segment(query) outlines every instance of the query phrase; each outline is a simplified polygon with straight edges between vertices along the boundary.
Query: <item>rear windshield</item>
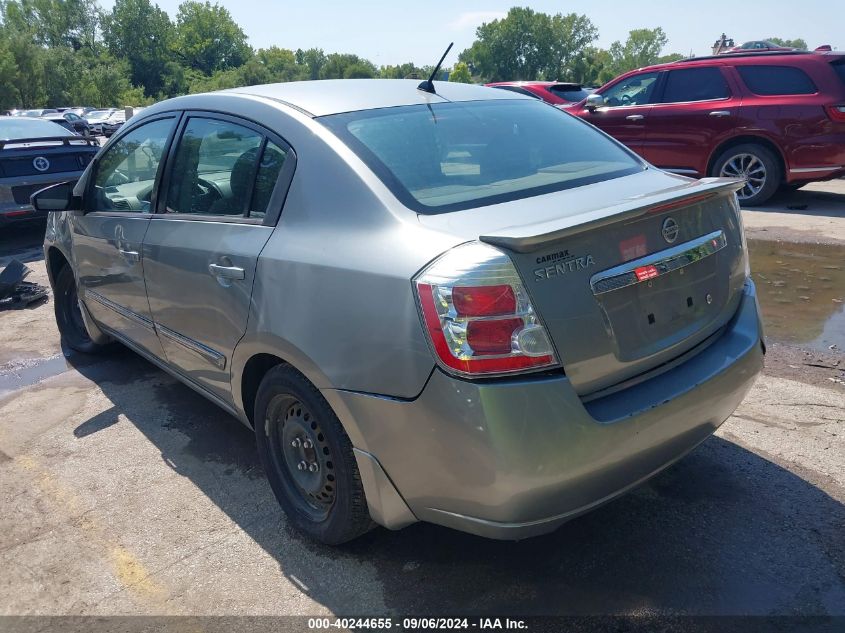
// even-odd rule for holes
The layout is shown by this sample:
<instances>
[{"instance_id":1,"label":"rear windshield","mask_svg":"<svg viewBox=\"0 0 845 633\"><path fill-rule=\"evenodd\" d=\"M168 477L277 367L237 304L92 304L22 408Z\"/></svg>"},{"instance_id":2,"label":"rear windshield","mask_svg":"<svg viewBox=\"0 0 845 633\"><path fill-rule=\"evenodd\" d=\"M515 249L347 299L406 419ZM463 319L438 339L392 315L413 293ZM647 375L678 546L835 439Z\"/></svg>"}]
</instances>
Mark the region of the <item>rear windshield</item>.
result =
<instances>
[{"instance_id":1,"label":"rear windshield","mask_svg":"<svg viewBox=\"0 0 845 633\"><path fill-rule=\"evenodd\" d=\"M549 90L554 94L561 98L566 99L570 101L577 102L589 96L590 92L579 86L550 86Z\"/></svg>"},{"instance_id":2,"label":"rear windshield","mask_svg":"<svg viewBox=\"0 0 845 633\"><path fill-rule=\"evenodd\" d=\"M15 117L2 117L0 120L0 140L12 140L64 136L74 136L70 131L58 124L48 120L30 119Z\"/></svg>"},{"instance_id":3,"label":"rear windshield","mask_svg":"<svg viewBox=\"0 0 845 633\"><path fill-rule=\"evenodd\" d=\"M519 99L404 106L331 115L319 119L356 152L406 206L422 213L438 213L494 204L612 179L643 170L646 166L629 151L579 119L541 102Z\"/></svg>"}]
</instances>

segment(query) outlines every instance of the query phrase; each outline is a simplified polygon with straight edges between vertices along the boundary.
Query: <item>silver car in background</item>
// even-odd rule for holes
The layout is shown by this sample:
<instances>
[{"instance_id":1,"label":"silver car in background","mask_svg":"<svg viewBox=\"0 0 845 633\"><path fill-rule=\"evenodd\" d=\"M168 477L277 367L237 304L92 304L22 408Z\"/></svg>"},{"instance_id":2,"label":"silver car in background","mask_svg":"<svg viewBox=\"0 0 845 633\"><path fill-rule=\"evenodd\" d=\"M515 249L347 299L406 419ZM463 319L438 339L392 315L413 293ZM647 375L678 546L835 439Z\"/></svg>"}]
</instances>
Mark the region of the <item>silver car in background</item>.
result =
<instances>
[{"instance_id":1,"label":"silver car in background","mask_svg":"<svg viewBox=\"0 0 845 633\"><path fill-rule=\"evenodd\" d=\"M432 92L409 80L346 80L257 86L164 101L133 117L106 145L75 188L58 186L34 196L37 207L52 211L44 248L63 341L74 349L91 354L118 340L177 377L252 428L269 482L293 525L324 543L346 542L378 524L395 529L423 520L493 538L518 539L547 532L651 477L705 440L737 407L762 367L764 345L754 286L750 278L736 190L742 183L720 179L693 180L659 171L592 126L541 102L511 92L437 81Z\"/></svg>"}]
</instances>

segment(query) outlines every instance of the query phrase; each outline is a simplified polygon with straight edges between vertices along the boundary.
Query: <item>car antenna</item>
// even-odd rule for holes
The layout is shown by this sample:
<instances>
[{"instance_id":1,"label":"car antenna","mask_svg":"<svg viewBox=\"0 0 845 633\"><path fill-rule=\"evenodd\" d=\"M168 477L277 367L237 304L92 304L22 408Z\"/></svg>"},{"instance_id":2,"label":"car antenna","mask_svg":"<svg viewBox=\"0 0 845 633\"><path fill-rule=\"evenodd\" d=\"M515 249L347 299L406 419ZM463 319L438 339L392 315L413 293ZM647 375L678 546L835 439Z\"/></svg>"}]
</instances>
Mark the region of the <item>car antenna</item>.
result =
<instances>
[{"instance_id":1,"label":"car antenna","mask_svg":"<svg viewBox=\"0 0 845 633\"><path fill-rule=\"evenodd\" d=\"M434 78L439 71L444 60L454 44L452 41L449 45L428 79L428 80L422 82L418 85L418 89L431 94L436 94L435 88L433 82Z\"/></svg>"}]
</instances>

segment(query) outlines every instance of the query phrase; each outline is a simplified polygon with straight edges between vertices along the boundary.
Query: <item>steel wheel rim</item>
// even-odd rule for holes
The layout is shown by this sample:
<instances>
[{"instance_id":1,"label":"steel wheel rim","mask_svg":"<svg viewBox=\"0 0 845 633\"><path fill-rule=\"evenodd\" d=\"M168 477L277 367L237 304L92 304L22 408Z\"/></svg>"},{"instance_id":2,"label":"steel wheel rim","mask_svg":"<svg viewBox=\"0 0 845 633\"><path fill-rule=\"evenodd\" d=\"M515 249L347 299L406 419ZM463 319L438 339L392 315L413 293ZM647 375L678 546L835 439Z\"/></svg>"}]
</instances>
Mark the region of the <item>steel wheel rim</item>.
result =
<instances>
[{"instance_id":1,"label":"steel wheel rim","mask_svg":"<svg viewBox=\"0 0 845 633\"><path fill-rule=\"evenodd\" d=\"M748 153L741 153L733 156L726 161L722 167L719 175L723 177L738 178L744 180L744 187L736 193L740 200L748 199L758 194L766 184L767 172L765 165L756 155Z\"/></svg>"},{"instance_id":2,"label":"steel wheel rim","mask_svg":"<svg viewBox=\"0 0 845 633\"><path fill-rule=\"evenodd\" d=\"M313 520L318 521L326 518L336 498L336 480L331 451L317 419L307 406L293 396L283 395L273 399L269 407L270 417L274 420L273 431L269 438L275 465L290 492L291 499L298 508Z\"/></svg>"}]
</instances>

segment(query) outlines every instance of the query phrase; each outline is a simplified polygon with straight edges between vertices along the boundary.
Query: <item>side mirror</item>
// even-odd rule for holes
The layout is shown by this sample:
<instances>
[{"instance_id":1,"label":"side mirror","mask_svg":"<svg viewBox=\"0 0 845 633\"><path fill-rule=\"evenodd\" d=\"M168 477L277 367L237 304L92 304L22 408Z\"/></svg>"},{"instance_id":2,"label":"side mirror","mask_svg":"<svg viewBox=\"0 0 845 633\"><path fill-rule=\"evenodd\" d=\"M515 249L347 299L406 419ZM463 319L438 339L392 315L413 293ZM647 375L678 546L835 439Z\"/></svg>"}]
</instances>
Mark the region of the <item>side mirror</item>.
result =
<instances>
[{"instance_id":1,"label":"side mirror","mask_svg":"<svg viewBox=\"0 0 845 633\"><path fill-rule=\"evenodd\" d=\"M585 106L587 110L593 111L600 107L604 106L605 102L604 97L599 94L590 94L586 99Z\"/></svg>"},{"instance_id":2,"label":"side mirror","mask_svg":"<svg viewBox=\"0 0 845 633\"><path fill-rule=\"evenodd\" d=\"M60 212L70 210L81 209L81 198L73 196L74 182L63 182L42 189L31 195L30 200L33 207L36 211L53 212Z\"/></svg>"}]
</instances>

